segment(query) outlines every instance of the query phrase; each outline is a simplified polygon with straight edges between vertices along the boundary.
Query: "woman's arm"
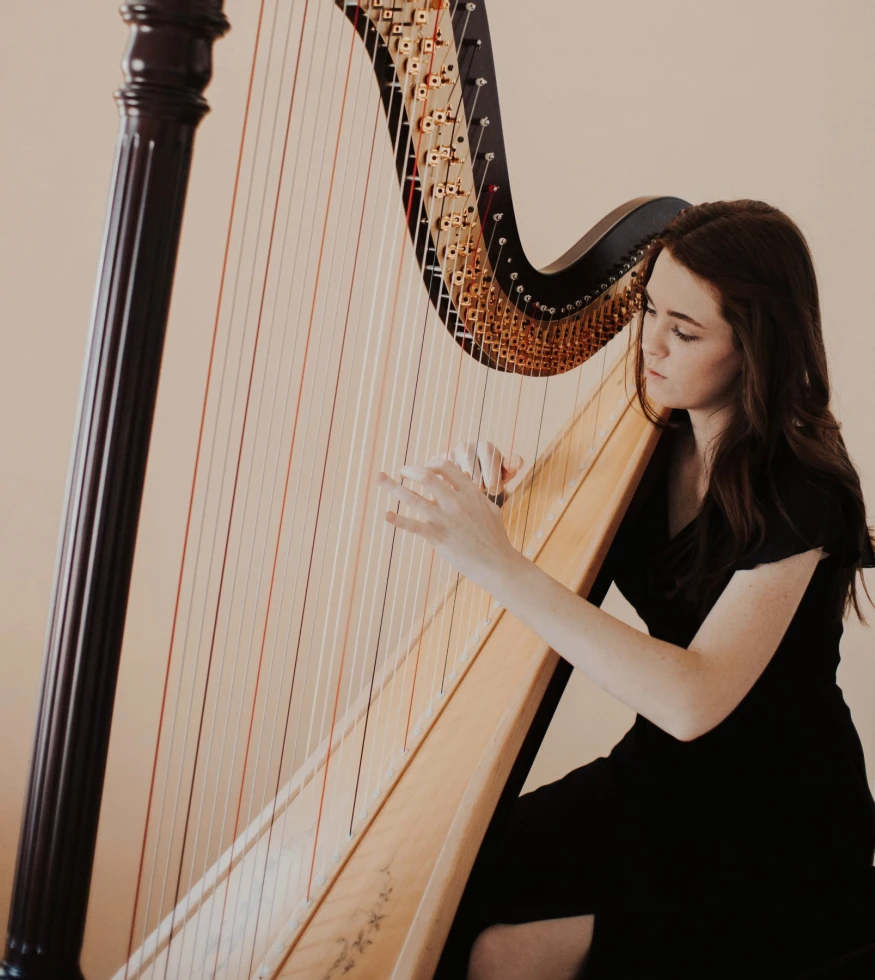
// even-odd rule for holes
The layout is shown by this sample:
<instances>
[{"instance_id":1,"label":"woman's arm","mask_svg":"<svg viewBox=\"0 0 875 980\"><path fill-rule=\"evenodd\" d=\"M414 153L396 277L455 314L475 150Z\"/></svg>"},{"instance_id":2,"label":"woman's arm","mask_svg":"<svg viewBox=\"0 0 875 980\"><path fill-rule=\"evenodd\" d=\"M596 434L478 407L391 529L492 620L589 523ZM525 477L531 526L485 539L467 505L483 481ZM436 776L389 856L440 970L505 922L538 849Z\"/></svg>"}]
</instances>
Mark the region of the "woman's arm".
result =
<instances>
[{"instance_id":1,"label":"woman's arm","mask_svg":"<svg viewBox=\"0 0 875 980\"><path fill-rule=\"evenodd\" d=\"M676 738L685 739L700 683L701 658L686 649L648 635L626 624L570 590L515 551L515 559L495 571L491 586L483 586L524 624L529 627L575 667L584 671L597 685Z\"/></svg>"},{"instance_id":2,"label":"woman's arm","mask_svg":"<svg viewBox=\"0 0 875 980\"><path fill-rule=\"evenodd\" d=\"M400 474L416 481L435 497L431 501L380 473L379 485L417 512L419 519L388 512L385 520L399 528L419 534L463 574L492 595L574 666L580 668L599 686L679 740L692 740L716 725L734 709L760 675L782 639L821 556L820 548L745 571L736 572L687 649L655 638L627 625L563 586L517 552L508 540L498 507L490 503L458 466L445 460L422 467L404 467Z\"/></svg>"}]
</instances>

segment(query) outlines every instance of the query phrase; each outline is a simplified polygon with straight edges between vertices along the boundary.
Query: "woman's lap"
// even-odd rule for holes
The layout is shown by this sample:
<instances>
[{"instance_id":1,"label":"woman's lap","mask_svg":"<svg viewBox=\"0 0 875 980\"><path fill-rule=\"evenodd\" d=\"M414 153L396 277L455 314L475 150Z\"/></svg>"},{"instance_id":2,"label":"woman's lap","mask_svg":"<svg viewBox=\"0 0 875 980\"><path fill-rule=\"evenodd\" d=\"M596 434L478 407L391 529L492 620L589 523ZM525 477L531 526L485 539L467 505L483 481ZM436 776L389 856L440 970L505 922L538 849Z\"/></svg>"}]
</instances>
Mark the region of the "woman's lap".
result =
<instances>
[{"instance_id":1,"label":"woman's lap","mask_svg":"<svg viewBox=\"0 0 875 980\"><path fill-rule=\"evenodd\" d=\"M676 868L677 875L653 874L660 863L647 861L646 848L659 848L658 840L643 846L634 822L636 809L608 759L599 758L556 781L517 799L504 826L481 851L460 904L435 980L464 980L469 951L478 933L491 925L595 914L592 948L581 980L608 980L612 977L658 976L663 969L676 980L697 977L792 977L848 948L869 929L864 917L845 923L841 894L827 895L815 884L807 893L777 889L771 897L758 889L723 891L705 867ZM875 912L875 886L870 875L864 887L866 907ZM708 895L706 901L684 899L684 894Z\"/></svg>"},{"instance_id":2,"label":"woman's lap","mask_svg":"<svg viewBox=\"0 0 875 980\"><path fill-rule=\"evenodd\" d=\"M511 924L589 914L619 898L623 884L618 858L624 842L624 811L619 788L605 759L600 758L554 782L516 799L504 827L489 846L484 845L473 868L435 979L464 980L462 962L466 963L471 944L482 930L497 923Z\"/></svg>"},{"instance_id":3,"label":"woman's lap","mask_svg":"<svg viewBox=\"0 0 875 980\"><path fill-rule=\"evenodd\" d=\"M615 907L596 913L590 957L578 980L634 980L645 977L671 976L675 980L738 980L797 980L809 971L825 966L849 951L875 941L875 883L871 878L864 887L810 884L804 888L784 894L753 894L714 899L698 906L681 902L665 901L645 907L635 904L627 908Z\"/></svg>"}]
</instances>

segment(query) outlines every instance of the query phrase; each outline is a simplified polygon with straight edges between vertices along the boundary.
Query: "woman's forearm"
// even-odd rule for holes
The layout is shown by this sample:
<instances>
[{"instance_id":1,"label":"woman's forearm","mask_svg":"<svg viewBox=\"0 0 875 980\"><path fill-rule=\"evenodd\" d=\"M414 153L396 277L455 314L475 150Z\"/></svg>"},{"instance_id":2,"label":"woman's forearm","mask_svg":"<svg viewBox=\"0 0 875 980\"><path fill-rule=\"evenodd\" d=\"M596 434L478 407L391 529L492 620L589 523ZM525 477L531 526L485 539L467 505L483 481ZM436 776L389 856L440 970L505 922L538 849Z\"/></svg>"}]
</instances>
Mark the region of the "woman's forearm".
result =
<instances>
[{"instance_id":1,"label":"woman's forearm","mask_svg":"<svg viewBox=\"0 0 875 980\"><path fill-rule=\"evenodd\" d=\"M600 687L673 736L683 740L691 737L704 664L701 657L685 648L650 636L622 622L568 589L521 555L514 553L516 557L504 563L484 586L512 614L546 641L560 655L585 673Z\"/></svg>"},{"instance_id":2,"label":"woman's forearm","mask_svg":"<svg viewBox=\"0 0 875 980\"><path fill-rule=\"evenodd\" d=\"M395 527L423 536L440 555L474 583L484 588L568 661L585 672L599 686L678 739L693 738L705 679L705 662L696 652L646 635L606 613L561 585L516 551L508 539L500 511L453 462L441 458L423 467L408 465L400 469L401 476L421 484L432 497L427 498L380 472L379 484L418 516L388 511L385 519Z\"/></svg>"}]
</instances>

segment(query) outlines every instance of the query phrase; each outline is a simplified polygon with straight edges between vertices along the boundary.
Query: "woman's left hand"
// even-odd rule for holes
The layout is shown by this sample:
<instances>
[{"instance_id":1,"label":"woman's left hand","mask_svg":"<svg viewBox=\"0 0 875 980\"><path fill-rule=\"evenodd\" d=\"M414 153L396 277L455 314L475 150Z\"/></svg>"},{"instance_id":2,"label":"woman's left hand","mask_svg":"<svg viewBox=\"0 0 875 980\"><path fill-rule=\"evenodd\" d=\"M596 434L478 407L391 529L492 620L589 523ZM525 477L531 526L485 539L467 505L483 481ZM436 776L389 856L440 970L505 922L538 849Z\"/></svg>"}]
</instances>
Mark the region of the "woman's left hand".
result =
<instances>
[{"instance_id":1,"label":"woman's left hand","mask_svg":"<svg viewBox=\"0 0 875 980\"><path fill-rule=\"evenodd\" d=\"M499 507L487 498L466 473L455 463L443 459L430 461L426 466L405 466L400 469L400 475L419 484L430 497L424 496L394 480L382 471L377 478L378 485L411 510L417 516L411 517L390 511L385 514L386 521L396 527L419 535L429 542L440 555L471 581L489 591L495 586L498 576L511 564L521 559L508 538Z\"/></svg>"}]
</instances>

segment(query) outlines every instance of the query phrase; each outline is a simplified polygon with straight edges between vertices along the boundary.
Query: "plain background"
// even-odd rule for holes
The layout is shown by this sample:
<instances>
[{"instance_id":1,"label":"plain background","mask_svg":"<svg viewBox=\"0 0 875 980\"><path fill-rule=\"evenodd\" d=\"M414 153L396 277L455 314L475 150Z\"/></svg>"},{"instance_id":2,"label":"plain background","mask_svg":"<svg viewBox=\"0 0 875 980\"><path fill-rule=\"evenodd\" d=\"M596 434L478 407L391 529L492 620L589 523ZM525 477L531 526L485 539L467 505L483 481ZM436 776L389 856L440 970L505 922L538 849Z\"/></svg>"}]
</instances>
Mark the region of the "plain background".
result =
<instances>
[{"instance_id":1,"label":"plain background","mask_svg":"<svg viewBox=\"0 0 875 980\"><path fill-rule=\"evenodd\" d=\"M509 163L520 230L535 265L551 263L615 205L644 194L672 194L693 202L749 197L775 204L796 220L812 248L819 282L835 409L870 506L875 508L875 448L871 376L875 355L870 296L875 210L875 124L875 72L869 48L875 32L875 7L866 0L740 0L732 5L675 0L608 5L565 0L535 6L522 0L491 0L489 8ZM57 536L86 334L118 121L111 93L121 80L119 64L127 33L112 2L85 0L63 5L14 4L6 8L0 48L0 560L0 919L6 918L30 747ZM236 0L225 5L233 31L215 47L215 79L206 94L214 110L200 126L168 338L164 385L180 381L173 373L204 348L218 272L209 243L225 233L228 162L235 149L258 4ZM532 788L608 752L635 716L576 671L526 787ZM839 678L865 747L871 781L875 783L875 648L872 631L852 619L846 625ZM614 588L603 607L632 624L642 625ZM98 943L89 929L85 975L100 976ZM180 460L191 452L193 433L180 427ZM868 571L866 584L875 595L875 573Z\"/></svg>"}]
</instances>

